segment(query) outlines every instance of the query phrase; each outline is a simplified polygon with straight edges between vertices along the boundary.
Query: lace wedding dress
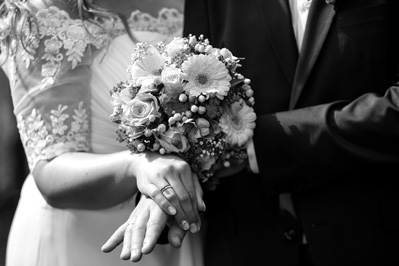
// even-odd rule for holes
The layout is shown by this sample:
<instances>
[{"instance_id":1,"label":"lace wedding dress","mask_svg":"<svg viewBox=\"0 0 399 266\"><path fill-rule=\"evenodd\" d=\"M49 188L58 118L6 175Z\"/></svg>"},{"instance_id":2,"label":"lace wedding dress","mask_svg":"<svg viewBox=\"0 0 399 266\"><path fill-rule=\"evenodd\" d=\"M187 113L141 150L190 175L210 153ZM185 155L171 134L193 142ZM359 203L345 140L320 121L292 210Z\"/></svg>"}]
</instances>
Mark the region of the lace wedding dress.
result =
<instances>
[{"instance_id":1,"label":"lace wedding dress","mask_svg":"<svg viewBox=\"0 0 399 266\"><path fill-rule=\"evenodd\" d=\"M3 66L11 84L14 107L20 133L25 148L31 172L39 160L49 160L63 153L71 151L90 151L96 153L109 153L123 150L127 148L116 141L116 127L109 119L112 109L109 92L118 82L127 80L126 70L135 45L125 32L121 22L103 21L99 24L85 23L78 19L73 19L65 12L54 6L36 13L37 27L25 36L28 53L15 43L11 43L7 64ZM100 248L111 235L128 217L134 207L134 199L105 210L90 210L56 209L47 204L35 184L33 177L29 174L22 189L20 200L10 232L6 260L7 266L106 266L129 265L129 263L120 259L120 248L109 254L102 253ZM152 43L171 40L182 33L183 15L173 9L162 9L158 18L139 12L134 12L128 21L134 36L138 41ZM168 245L157 245L153 253L145 256L137 265L145 265L202 266L202 253L199 233L186 237L180 249L175 249ZM6 31L0 35L6 36Z\"/></svg>"}]
</instances>

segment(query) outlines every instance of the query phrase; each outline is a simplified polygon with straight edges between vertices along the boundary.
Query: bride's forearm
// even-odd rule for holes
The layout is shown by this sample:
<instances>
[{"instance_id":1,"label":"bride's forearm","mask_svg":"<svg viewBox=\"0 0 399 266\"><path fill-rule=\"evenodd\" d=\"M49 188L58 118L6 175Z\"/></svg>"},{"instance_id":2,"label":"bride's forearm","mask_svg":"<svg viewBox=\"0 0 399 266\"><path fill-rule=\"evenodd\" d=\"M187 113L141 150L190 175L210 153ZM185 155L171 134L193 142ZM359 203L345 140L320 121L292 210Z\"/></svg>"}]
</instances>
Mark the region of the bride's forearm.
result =
<instances>
[{"instance_id":1,"label":"bride's forearm","mask_svg":"<svg viewBox=\"0 0 399 266\"><path fill-rule=\"evenodd\" d=\"M64 154L48 162L42 161L37 165L33 174L37 185L39 189L49 204L55 207L62 208L93 209L99 209L111 207L120 203L132 197L137 191L136 178L130 172L131 165L137 156L131 154L127 151L111 154L69 153Z\"/></svg>"}]
</instances>

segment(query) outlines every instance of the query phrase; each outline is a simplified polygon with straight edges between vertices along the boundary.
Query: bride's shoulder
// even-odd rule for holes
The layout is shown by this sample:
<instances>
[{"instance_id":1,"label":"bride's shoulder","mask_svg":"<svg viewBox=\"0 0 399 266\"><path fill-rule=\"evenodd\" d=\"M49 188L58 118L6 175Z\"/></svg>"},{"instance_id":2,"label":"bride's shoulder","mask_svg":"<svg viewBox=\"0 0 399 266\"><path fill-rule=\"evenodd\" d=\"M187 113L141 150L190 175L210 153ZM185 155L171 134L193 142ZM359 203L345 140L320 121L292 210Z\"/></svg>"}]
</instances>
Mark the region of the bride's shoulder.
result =
<instances>
[{"instance_id":1,"label":"bride's shoulder","mask_svg":"<svg viewBox=\"0 0 399 266\"><path fill-rule=\"evenodd\" d=\"M80 19L78 9L76 5L70 4L76 1L56 0L6 0L2 6L0 22L2 22L2 27L0 27L0 32L3 37L1 40L5 40L6 35L13 39L13 37L22 38L29 40L37 39L37 41L54 37L66 43L72 38L74 42L78 41L82 41L88 44L92 44L98 48L102 47L108 42L111 35L109 31L112 31L113 23L104 23L104 21L99 21L95 16L85 19ZM15 26L22 23L26 24L21 27ZM18 31L22 31L21 35Z\"/></svg>"},{"instance_id":2,"label":"bride's shoulder","mask_svg":"<svg viewBox=\"0 0 399 266\"><path fill-rule=\"evenodd\" d=\"M89 64L92 57L91 51L95 49L101 49L107 46L113 38L112 31L113 23L103 23L97 22L95 17L83 20L75 15L74 11L64 2L60 0L56 1L40 0L5 0L5 4L1 5L0 16L0 45L1 49L0 58L0 65L7 63L8 72L10 73L10 80L13 84L17 82L18 75L14 74L19 70L25 69L30 71L39 70L45 84L53 84L58 72L64 69L74 69L79 65Z\"/></svg>"}]
</instances>

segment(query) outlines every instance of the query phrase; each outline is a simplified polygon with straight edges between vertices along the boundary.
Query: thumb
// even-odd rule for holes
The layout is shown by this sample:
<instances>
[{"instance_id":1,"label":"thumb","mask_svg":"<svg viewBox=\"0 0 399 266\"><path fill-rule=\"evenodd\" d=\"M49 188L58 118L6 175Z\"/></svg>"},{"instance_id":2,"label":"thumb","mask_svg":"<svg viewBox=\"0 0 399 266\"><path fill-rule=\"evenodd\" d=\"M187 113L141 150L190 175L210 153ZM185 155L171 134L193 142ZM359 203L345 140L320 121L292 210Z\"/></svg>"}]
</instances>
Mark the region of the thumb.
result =
<instances>
[{"instance_id":1,"label":"thumb","mask_svg":"<svg viewBox=\"0 0 399 266\"><path fill-rule=\"evenodd\" d=\"M187 232L187 231L184 230L180 228L180 227L175 220L174 220L170 226L169 229L168 234L168 238L169 242L172 246L176 248L180 248L180 247Z\"/></svg>"}]
</instances>

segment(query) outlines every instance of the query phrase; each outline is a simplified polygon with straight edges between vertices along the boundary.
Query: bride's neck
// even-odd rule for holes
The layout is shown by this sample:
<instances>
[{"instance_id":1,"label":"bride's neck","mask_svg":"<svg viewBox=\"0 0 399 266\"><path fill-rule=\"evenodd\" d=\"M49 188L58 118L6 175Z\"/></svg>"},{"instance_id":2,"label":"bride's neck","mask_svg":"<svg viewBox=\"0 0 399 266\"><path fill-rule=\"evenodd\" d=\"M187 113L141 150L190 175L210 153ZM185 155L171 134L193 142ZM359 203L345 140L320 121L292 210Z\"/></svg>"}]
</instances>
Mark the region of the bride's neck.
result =
<instances>
[{"instance_id":1,"label":"bride's neck","mask_svg":"<svg viewBox=\"0 0 399 266\"><path fill-rule=\"evenodd\" d=\"M140 10L142 12L148 13L153 16L157 16L159 11L163 8L175 8L181 12L185 11L184 10L184 0L117 0L119 1L111 0L95 0L94 3L109 10L114 12L118 12L128 17L129 17L132 12L136 10Z\"/></svg>"}]
</instances>

